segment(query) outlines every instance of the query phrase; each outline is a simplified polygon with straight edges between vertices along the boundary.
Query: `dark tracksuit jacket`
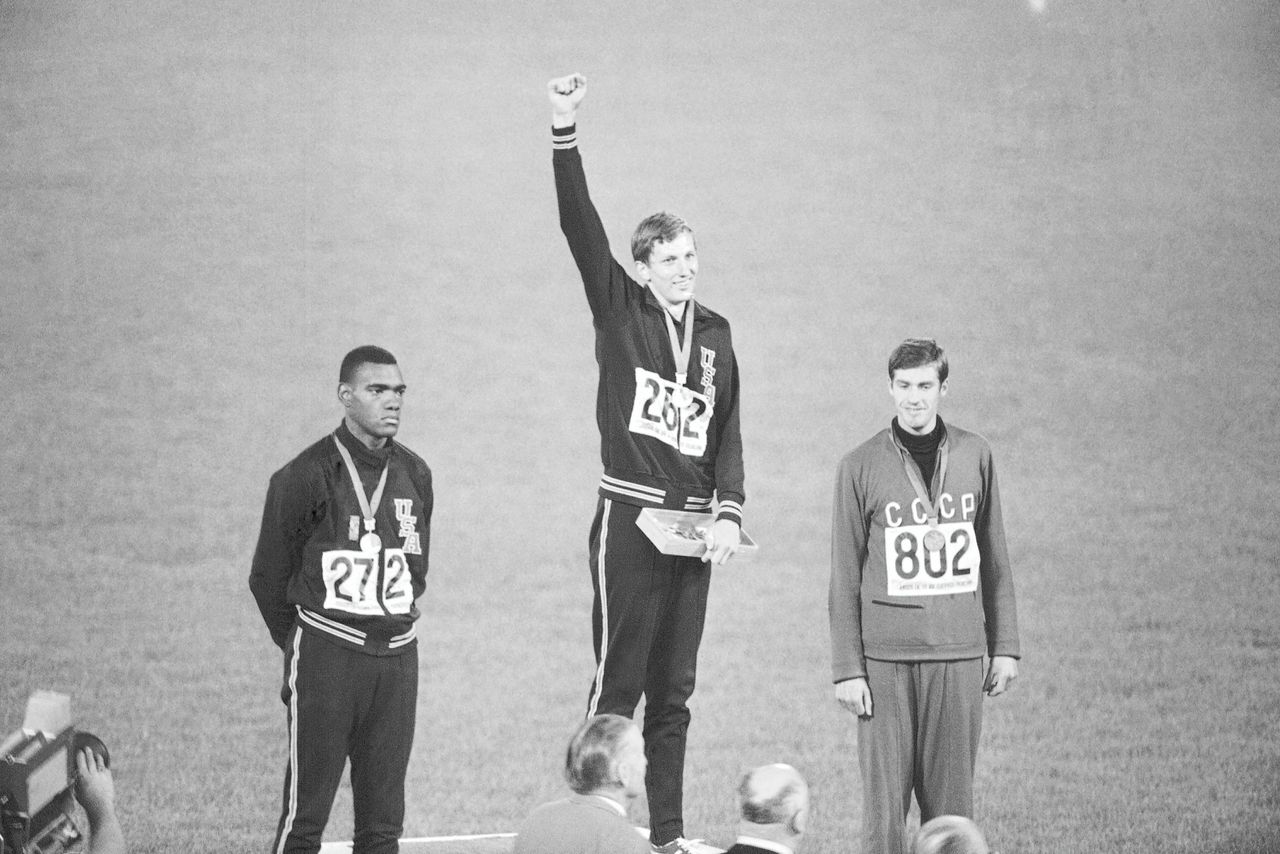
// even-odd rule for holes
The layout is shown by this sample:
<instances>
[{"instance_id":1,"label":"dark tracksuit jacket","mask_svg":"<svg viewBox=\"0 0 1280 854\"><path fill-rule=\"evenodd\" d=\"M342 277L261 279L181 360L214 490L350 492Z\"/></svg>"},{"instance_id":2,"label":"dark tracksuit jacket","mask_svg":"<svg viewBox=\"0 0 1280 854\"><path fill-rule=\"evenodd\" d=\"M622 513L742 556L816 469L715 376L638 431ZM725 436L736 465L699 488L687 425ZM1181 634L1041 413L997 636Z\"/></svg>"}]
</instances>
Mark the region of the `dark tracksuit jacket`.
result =
<instances>
[{"instance_id":1,"label":"dark tracksuit jacket","mask_svg":"<svg viewBox=\"0 0 1280 854\"><path fill-rule=\"evenodd\" d=\"M661 305L649 289L635 282L612 256L605 230L591 201L572 128L556 132L553 156L561 226L579 270L593 318L599 376L596 408L604 472L599 495L628 504L705 512L711 509L713 495L718 501L717 516L741 522L745 493L739 418L738 377L729 324L723 317L699 304L695 304L693 343L686 386L712 402L709 425L699 424L702 409L672 426L664 381L673 382L676 370ZM706 446L692 455L680 449L701 447L703 438Z\"/></svg>"},{"instance_id":2,"label":"dark tracksuit jacket","mask_svg":"<svg viewBox=\"0 0 1280 854\"><path fill-rule=\"evenodd\" d=\"M388 479L375 519L386 555L381 566L368 568L344 561L325 554L347 552L358 561L362 533L361 509L343 459L334 442L334 433L316 442L271 477L249 584L274 642L282 648L296 618L304 630L323 633L330 640L376 655L393 654L414 638L413 627L419 615L415 600L425 589L433 495L430 467L416 454L391 439L381 451L371 451L352 436L343 423L336 433L351 453L367 496L375 490L384 462L389 462Z\"/></svg>"}]
</instances>

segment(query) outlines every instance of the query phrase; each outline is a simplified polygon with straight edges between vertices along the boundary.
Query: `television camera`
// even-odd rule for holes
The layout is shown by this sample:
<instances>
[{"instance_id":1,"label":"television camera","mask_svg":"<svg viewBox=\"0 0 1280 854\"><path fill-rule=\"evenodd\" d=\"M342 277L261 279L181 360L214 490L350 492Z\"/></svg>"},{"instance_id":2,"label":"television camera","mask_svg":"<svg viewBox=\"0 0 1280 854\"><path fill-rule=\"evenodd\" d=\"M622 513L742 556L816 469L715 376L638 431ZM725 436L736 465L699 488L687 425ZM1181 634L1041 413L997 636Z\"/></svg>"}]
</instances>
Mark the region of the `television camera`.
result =
<instances>
[{"instance_id":1,"label":"television camera","mask_svg":"<svg viewBox=\"0 0 1280 854\"><path fill-rule=\"evenodd\" d=\"M57 854L77 850L84 836L75 818L76 808L72 791L77 780L76 754L87 746L109 765L109 756L103 742L92 734L76 729L71 720L69 696L46 691L38 691L29 699L22 728L8 735L0 744L0 853L5 854Z\"/></svg>"}]
</instances>

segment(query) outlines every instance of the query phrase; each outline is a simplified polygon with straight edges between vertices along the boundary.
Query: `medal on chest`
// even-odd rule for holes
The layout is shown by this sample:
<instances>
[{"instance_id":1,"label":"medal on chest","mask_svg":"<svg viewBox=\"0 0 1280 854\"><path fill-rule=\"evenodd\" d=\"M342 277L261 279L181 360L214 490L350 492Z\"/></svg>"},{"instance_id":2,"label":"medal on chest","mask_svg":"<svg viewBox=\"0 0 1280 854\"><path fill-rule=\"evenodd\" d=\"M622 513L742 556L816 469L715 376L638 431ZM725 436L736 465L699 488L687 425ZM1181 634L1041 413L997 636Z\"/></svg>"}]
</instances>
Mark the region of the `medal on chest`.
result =
<instances>
[{"instance_id":1,"label":"medal on chest","mask_svg":"<svg viewBox=\"0 0 1280 854\"><path fill-rule=\"evenodd\" d=\"M375 515L381 500L388 476L389 462L384 465L377 485L371 497L367 497L351 454L340 441L335 433L333 437L347 468L360 508L365 532L359 540L361 551L366 554L379 554L383 548L380 536L375 532L376 522Z\"/></svg>"},{"instance_id":2,"label":"medal on chest","mask_svg":"<svg viewBox=\"0 0 1280 854\"><path fill-rule=\"evenodd\" d=\"M907 476L926 515L928 529L922 538L925 549L930 552L940 552L946 544L946 538L939 526L939 511L937 502L932 499L916 465L909 453L904 450L900 452ZM944 488L948 458L948 448L945 441L938 450L939 458L937 469L937 480L934 492L934 496L941 496Z\"/></svg>"},{"instance_id":3,"label":"medal on chest","mask_svg":"<svg viewBox=\"0 0 1280 854\"><path fill-rule=\"evenodd\" d=\"M664 308L663 313L676 370L676 387L672 395L672 402L681 412L693 403L693 394L687 386L688 368L692 347L692 334L694 322L694 302L691 298L686 304L683 339L678 335L671 313Z\"/></svg>"},{"instance_id":4,"label":"medal on chest","mask_svg":"<svg viewBox=\"0 0 1280 854\"><path fill-rule=\"evenodd\" d=\"M926 549L931 552L938 552L945 546L945 537L941 531L936 527L937 523L937 516L929 517L930 528L923 538L923 542Z\"/></svg>"},{"instance_id":5,"label":"medal on chest","mask_svg":"<svg viewBox=\"0 0 1280 854\"><path fill-rule=\"evenodd\" d=\"M949 504L945 490L948 471L948 444L945 439L938 449L932 480L932 490L927 488L925 476L907 450L899 446L904 472L916 495L909 508L901 506L898 501L890 501L884 506L883 551L886 591L889 596L944 596L977 592L981 555L973 524ZM898 487L895 497L902 495Z\"/></svg>"}]
</instances>

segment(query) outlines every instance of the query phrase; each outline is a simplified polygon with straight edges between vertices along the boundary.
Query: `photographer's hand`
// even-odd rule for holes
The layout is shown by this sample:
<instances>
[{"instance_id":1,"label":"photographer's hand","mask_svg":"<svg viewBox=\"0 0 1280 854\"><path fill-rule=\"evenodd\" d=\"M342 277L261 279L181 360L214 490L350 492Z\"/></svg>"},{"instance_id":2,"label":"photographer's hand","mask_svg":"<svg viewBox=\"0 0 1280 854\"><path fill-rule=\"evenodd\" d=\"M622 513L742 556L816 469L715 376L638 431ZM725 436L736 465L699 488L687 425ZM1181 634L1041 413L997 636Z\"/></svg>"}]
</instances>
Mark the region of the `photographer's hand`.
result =
<instances>
[{"instance_id":1,"label":"photographer's hand","mask_svg":"<svg viewBox=\"0 0 1280 854\"><path fill-rule=\"evenodd\" d=\"M91 838L87 854L126 854L123 834L114 809L115 790L113 777L103 758L88 748L83 748L75 754L78 774L75 786L76 797L88 816Z\"/></svg>"}]
</instances>

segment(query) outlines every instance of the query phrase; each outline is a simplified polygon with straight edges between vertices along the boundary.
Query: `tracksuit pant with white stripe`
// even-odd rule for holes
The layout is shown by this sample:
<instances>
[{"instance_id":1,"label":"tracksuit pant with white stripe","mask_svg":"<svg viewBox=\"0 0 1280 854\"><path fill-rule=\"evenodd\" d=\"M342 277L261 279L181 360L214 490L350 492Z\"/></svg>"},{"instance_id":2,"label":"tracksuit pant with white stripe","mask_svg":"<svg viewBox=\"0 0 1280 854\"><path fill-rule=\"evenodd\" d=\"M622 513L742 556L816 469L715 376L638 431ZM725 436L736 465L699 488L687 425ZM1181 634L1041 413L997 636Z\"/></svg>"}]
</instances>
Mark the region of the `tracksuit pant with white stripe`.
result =
<instances>
[{"instance_id":1,"label":"tracksuit pant with white stripe","mask_svg":"<svg viewBox=\"0 0 1280 854\"><path fill-rule=\"evenodd\" d=\"M350 758L354 821L354 854L396 854L404 820L404 783L414 734L418 680L418 654L416 641L393 654L373 655L328 640L294 626L285 647L283 699L288 709L289 759L285 779L282 813L272 851L276 854L317 853L346 762Z\"/></svg>"},{"instance_id":2,"label":"tracksuit pant with white stripe","mask_svg":"<svg viewBox=\"0 0 1280 854\"><path fill-rule=\"evenodd\" d=\"M597 668L589 696L588 716L609 713L632 717L642 694L646 698L643 731L648 768L646 780L652 842L660 845L684 834L682 815L683 769L690 712L686 703L695 687L696 661L704 623L711 569L698 558L662 555L635 522L641 508L600 497L589 540L590 564L594 592L593 631Z\"/></svg>"}]
</instances>

